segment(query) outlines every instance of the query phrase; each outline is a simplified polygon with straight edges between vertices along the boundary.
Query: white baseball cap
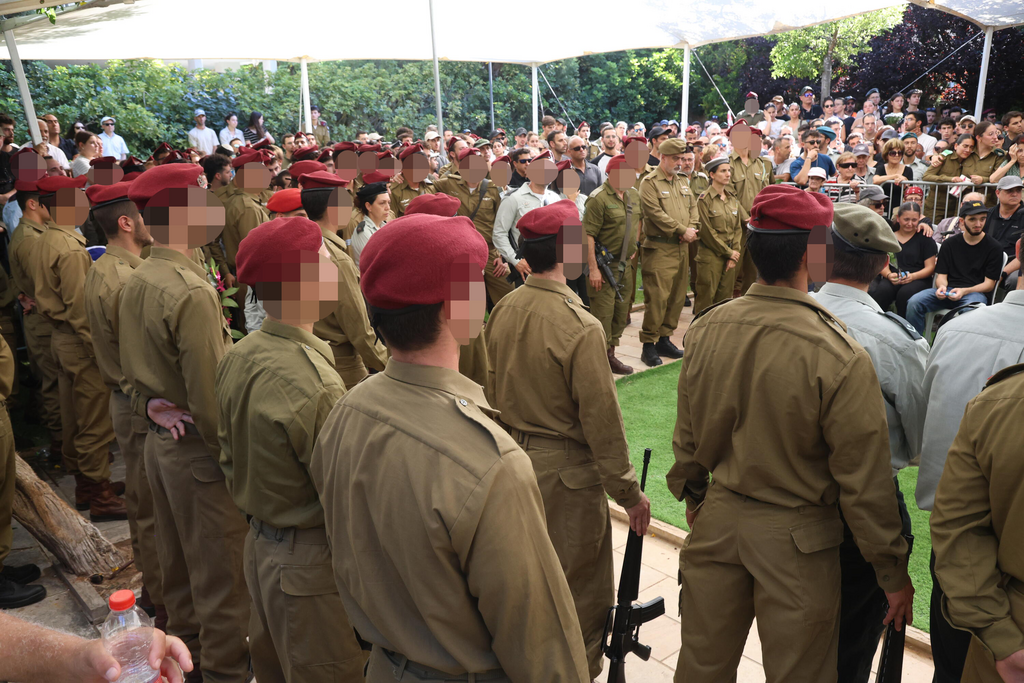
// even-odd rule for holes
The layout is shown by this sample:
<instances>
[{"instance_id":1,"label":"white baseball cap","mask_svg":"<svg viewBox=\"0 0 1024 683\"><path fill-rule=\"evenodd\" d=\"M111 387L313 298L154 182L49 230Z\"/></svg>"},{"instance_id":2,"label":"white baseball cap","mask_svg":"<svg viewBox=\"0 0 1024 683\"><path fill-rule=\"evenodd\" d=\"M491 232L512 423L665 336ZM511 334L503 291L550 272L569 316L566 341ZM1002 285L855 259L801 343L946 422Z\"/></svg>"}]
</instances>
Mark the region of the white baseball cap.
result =
<instances>
[{"instance_id":1,"label":"white baseball cap","mask_svg":"<svg viewBox=\"0 0 1024 683\"><path fill-rule=\"evenodd\" d=\"M115 122L116 124L116 120L114 117L110 116L106 116L101 119L101 124L106 122L107 121Z\"/></svg>"},{"instance_id":2,"label":"white baseball cap","mask_svg":"<svg viewBox=\"0 0 1024 683\"><path fill-rule=\"evenodd\" d=\"M827 177L825 170L819 167L814 167L808 170L808 177L817 177L822 179L826 179Z\"/></svg>"},{"instance_id":3,"label":"white baseball cap","mask_svg":"<svg viewBox=\"0 0 1024 683\"><path fill-rule=\"evenodd\" d=\"M202 116L206 116L206 112L201 108L197 108L194 112L194 117Z\"/></svg>"},{"instance_id":4,"label":"white baseball cap","mask_svg":"<svg viewBox=\"0 0 1024 683\"><path fill-rule=\"evenodd\" d=\"M427 142L433 139L439 138L441 136L435 131L430 131L425 134L424 138Z\"/></svg>"}]
</instances>

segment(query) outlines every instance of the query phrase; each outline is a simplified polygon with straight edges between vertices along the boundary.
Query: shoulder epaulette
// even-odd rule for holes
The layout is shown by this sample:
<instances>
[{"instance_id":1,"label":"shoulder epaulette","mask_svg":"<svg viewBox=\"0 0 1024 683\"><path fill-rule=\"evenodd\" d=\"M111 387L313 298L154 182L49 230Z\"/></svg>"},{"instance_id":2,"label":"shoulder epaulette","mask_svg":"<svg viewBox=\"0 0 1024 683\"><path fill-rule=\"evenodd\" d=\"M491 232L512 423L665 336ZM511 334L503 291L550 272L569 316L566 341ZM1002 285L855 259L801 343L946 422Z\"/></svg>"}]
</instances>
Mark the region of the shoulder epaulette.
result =
<instances>
[{"instance_id":1,"label":"shoulder epaulette","mask_svg":"<svg viewBox=\"0 0 1024 683\"><path fill-rule=\"evenodd\" d=\"M911 340L916 341L923 338L909 322L892 311L884 311L879 313L885 317L894 322L903 330Z\"/></svg>"},{"instance_id":2,"label":"shoulder epaulette","mask_svg":"<svg viewBox=\"0 0 1024 683\"><path fill-rule=\"evenodd\" d=\"M701 193L698 197L698 199L703 199L706 195L707 197L708 192L706 189L705 191Z\"/></svg>"},{"instance_id":3,"label":"shoulder epaulette","mask_svg":"<svg viewBox=\"0 0 1024 683\"><path fill-rule=\"evenodd\" d=\"M1000 370L990 377L984 387L987 388L1001 381L1010 377L1024 372L1024 363L1009 366Z\"/></svg>"},{"instance_id":4,"label":"shoulder epaulette","mask_svg":"<svg viewBox=\"0 0 1024 683\"><path fill-rule=\"evenodd\" d=\"M725 299L725 300L715 303L708 307L703 310L694 317L694 321L695 320L699 319L710 311L716 308L732 301L732 299Z\"/></svg>"}]
</instances>

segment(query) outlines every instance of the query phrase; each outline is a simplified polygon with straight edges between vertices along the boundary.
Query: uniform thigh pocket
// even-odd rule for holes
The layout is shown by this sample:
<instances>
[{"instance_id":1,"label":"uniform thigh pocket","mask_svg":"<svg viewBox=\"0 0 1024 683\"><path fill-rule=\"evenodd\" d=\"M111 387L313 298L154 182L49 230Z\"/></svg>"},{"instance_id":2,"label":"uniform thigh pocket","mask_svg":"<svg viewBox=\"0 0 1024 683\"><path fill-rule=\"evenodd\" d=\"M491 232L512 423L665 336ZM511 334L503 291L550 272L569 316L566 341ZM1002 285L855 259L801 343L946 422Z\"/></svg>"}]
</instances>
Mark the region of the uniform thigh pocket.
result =
<instances>
[{"instance_id":1,"label":"uniform thigh pocket","mask_svg":"<svg viewBox=\"0 0 1024 683\"><path fill-rule=\"evenodd\" d=\"M200 521L203 538L225 538L225 532L223 515L225 510L224 503L227 497L224 472L212 457L203 456L190 459L190 465L191 473L195 481L196 495L195 504Z\"/></svg>"},{"instance_id":2,"label":"uniform thigh pocket","mask_svg":"<svg viewBox=\"0 0 1024 683\"><path fill-rule=\"evenodd\" d=\"M796 560L799 566L798 574L802 585L796 590L802 599L806 622L818 622L834 620L838 613L841 586L839 547L843 540L843 524L837 514L835 518L821 519L791 527L789 531L796 548Z\"/></svg>"},{"instance_id":3,"label":"uniform thigh pocket","mask_svg":"<svg viewBox=\"0 0 1024 683\"><path fill-rule=\"evenodd\" d=\"M563 508L566 516L566 539L569 547L589 546L599 543L607 530L608 504L601 484L600 473L596 463L585 464L559 468L558 475L563 486L562 493L564 500Z\"/></svg>"},{"instance_id":4,"label":"uniform thigh pocket","mask_svg":"<svg viewBox=\"0 0 1024 683\"><path fill-rule=\"evenodd\" d=\"M336 670L331 665L338 664L346 658L345 648L338 646L343 642L354 641L335 582L332 566L328 563L313 565L280 565L280 587L284 595L285 615L287 627L286 646L280 656L287 659L293 672L298 667L312 667L304 670L301 680L334 681ZM348 632L339 632L346 627Z\"/></svg>"}]
</instances>

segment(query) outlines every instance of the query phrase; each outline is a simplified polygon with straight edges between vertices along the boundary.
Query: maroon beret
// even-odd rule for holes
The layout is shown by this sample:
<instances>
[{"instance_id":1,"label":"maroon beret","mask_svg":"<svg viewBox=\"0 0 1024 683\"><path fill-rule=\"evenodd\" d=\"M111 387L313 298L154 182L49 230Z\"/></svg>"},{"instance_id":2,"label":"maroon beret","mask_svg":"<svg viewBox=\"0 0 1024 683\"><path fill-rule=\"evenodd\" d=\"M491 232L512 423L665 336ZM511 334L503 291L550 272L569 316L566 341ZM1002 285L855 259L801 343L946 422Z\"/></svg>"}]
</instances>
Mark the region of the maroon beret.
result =
<instances>
[{"instance_id":1,"label":"maroon beret","mask_svg":"<svg viewBox=\"0 0 1024 683\"><path fill-rule=\"evenodd\" d=\"M750 129L751 133L758 136L763 137L764 135L763 131L759 128L755 126Z\"/></svg>"},{"instance_id":2,"label":"maroon beret","mask_svg":"<svg viewBox=\"0 0 1024 683\"><path fill-rule=\"evenodd\" d=\"M817 226L832 226L834 210L831 200L826 194L805 192L793 186L772 185L761 190L755 198L750 213L749 229L755 232L778 234L805 234Z\"/></svg>"},{"instance_id":3,"label":"maroon beret","mask_svg":"<svg viewBox=\"0 0 1024 683\"><path fill-rule=\"evenodd\" d=\"M533 209L521 217L516 225L525 240L534 240L547 238L557 235L565 224L580 224L579 210L574 202L564 199L549 205Z\"/></svg>"},{"instance_id":4,"label":"maroon beret","mask_svg":"<svg viewBox=\"0 0 1024 683\"><path fill-rule=\"evenodd\" d=\"M254 148L246 145L241 145L236 151L237 156L248 154L258 151Z\"/></svg>"},{"instance_id":5,"label":"maroon beret","mask_svg":"<svg viewBox=\"0 0 1024 683\"><path fill-rule=\"evenodd\" d=\"M511 159L508 155L503 155L493 159L492 166L494 163L503 162L511 165L512 162Z\"/></svg>"},{"instance_id":6,"label":"maroon beret","mask_svg":"<svg viewBox=\"0 0 1024 683\"><path fill-rule=\"evenodd\" d=\"M389 157L394 158L394 153L389 149L385 149L376 153L377 160L382 160Z\"/></svg>"},{"instance_id":7,"label":"maroon beret","mask_svg":"<svg viewBox=\"0 0 1024 683\"><path fill-rule=\"evenodd\" d=\"M203 172L202 166L194 164L172 164L156 166L143 173L131 183L129 190L129 197L136 205L140 211L144 210L149 201L162 190L169 189L186 188L192 186L198 186L198 178Z\"/></svg>"},{"instance_id":8,"label":"maroon beret","mask_svg":"<svg viewBox=\"0 0 1024 683\"><path fill-rule=\"evenodd\" d=\"M620 154L609 159L606 169L606 173L609 173L614 170L623 166L628 167L625 155Z\"/></svg>"},{"instance_id":9,"label":"maroon beret","mask_svg":"<svg viewBox=\"0 0 1024 683\"><path fill-rule=\"evenodd\" d=\"M36 184L38 191L42 194L51 194L56 193L59 189L70 188L83 188L88 181L87 177L83 175L76 178L72 178L65 176L45 176L39 179Z\"/></svg>"},{"instance_id":10,"label":"maroon beret","mask_svg":"<svg viewBox=\"0 0 1024 683\"><path fill-rule=\"evenodd\" d=\"M264 164L270 158L272 158L270 154L263 150L259 150L246 154L240 155L232 159L231 164L233 168L237 169L249 163L257 163Z\"/></svg>"},{"instance_id":11,"label":"maroon beret","mask_svg":"<svg viewBox=\"0 0 1024 683\"><path fill-rule=\"evenodd\" d=\"M271 196L266 205L266 209L270 212L277 213L287 213L302 208L301 199L301 190L297 188L288 188L276 192Z\"/></svg>"},{"instance_id":12,"label":"maroon beret","mask_svg":"<svg viewBox=\"0 0 1024 683\"><path fill-rule=\"evenodd\" d=\"M363 174L362 178L365 184L370 184L380 182L388 182L392 176L378 171L374 171L372 172Z\"/></svg>"},{"instance_id":13,"label":"maroon beret","mask_svg":"<svg viewBox=\"0 0 1024 683\"><path fill-rule=\"evenodd\" d=\"M300 282L302 278L302 264L317 262L317 253L323 242L322 230L316 223L303 216L277 218L261 224L249 232L240 242L236 257L237 279L246 284L285 282Z\"/></svg>"},{"instance_id":14,"label":"maroon beret","mask_svg":"<svg viewBox=\"0 0 1024 683\"><path fill-rule=\"evenodd\" d=\"M571 161L568 159L564 159L564 160L556 164L556 169L559 171L563 171L569 169L571 166Z\"/></svg>"},{"instance_id":15,"label":"maroon beret","mask_svg":"<svg viewBox=\"0 0 1024 683\"><path fill-rule=\"evenodd\" d=\"M129 189L132 183L123 181L110 185L93 185L86 189L86 194L92 207L95 208L129 200Z\"/></svg>"},{"instance_id":16,"label":"maroon beret","mask_svg":"<svg viewBox=\"0 0 1024 683\"><path fill-rule=\"evenodd\" d=\"M412 199L408 204L404 215L423 213L453 218L461 205L461 201L456 197L451 196L444 193L436 193L432 194L422 194Z\"/></svg>"},{"instance_id":17,"label":"maroon beret","mask_svg":"<svg viewBox=\"0 0 1024 683\"><path fill-rule=\"evenodd\" d=\"M90 166L94 168L98 167L101 168L110 169L119 162L115 157L107 156L102 157L97 157L90 160Z\"/></svg>"},{"instance_id":18,"label":"maroon beret","mask_svg":"<svg viewBox=\"0 0 1024 683\"><path fill-rule=\"evenodd\" d=\"M270 148L271 144L268 138L264 138L257 142L252 145L252 149L257 150Z\"/></svg>"},{"instance_id":19,"label":"maroon beret","mask_svg":"<svg viewBox=\"0 0 1024 683\"><path fill-rule=\"evenodd\" d=\"M458 152L457 157L458 161L463 161L467 157L471 155L481 155L480 150L474 147L468 146Z\"/></svg>"},{"instance_id":20,"label":"maroon beret","mask_svg":"<svg viewBox=\"0 0 1024 683\"><path fill-rule=\"evenodd\" d=\"M744 118L740 118L731 126L725 131L727 135L731 133L734 129L741 127L741 126L748 129L748 133L750 128Z\"/></svg>"},{"instance_id":21,"label":"maroon beret","mask_svg":"<svg viewBox=\"0 0 1024 683\"><path fill-rule=\"evenodd\" d=\"M123 169L129 166L140 166L144 164L144 162L138 159L133 156L128 156L130 157L119 163Z\"/></svg>"},{"instance_id":22,"label":"maroon beret","mask_svg":"<svg viewBox=\"0 0 1024 683\"><path fill-rule=\"evenodd\" d=\"M349 181L335 174L331 173L324 168L298 176L298 180L302 185L304 190L320 188L327 188L332 189L336 187L343 188L349 186Z\"/></svg>"},{"instance_id":23,"label":"maroon beret","mask_svg":"<svg viewBox=\"0 0 1024 683\"><path fill-rule=\"evenodd\" d=\"M375 153L381 150L381 145L378 143L374 143L372 144L363 144L358 146L358 152L362 153L365 152L373 152Z\"/></svg>"},{"instance_id":24,"label":"maroon beret","mask_svg":"<svg viewBox=\"0 0 1024 683\"><path fill-rule=\"evenodd\" d=\"M472 133L471 133L469 135L474 141L482 139L476 134Z\"/></svg>"},{"instance_id":25,"label":"maroon beret","mask_svg":"<svg viewBox=\"0 0 1024 683\"><path fill-rule=\"evenodd\" d=\"M374 233L360 254L361 289L370 306L377 309L394 310L415 306L441 303L452 298L452 283L483 278L482 272L488 257L488 245L467 216L445 217L419 213L403 216L388 223L387 228Z\"/></svg>"},{"instance_id":26,"label":"maroon beret","mask_svg":"<svg viewBox=\"0 0 1024 683\"><path fill-rule=\"evenodd\" d=\"M180 160L189 160L189 157L184 153L177 150L171 150L163 159L160 163L162 165L171 163Z\"/></svg>"},{"instance_id":27,"label":"maroon beret","mask_svg":"<svg viewBox=\"0 0 1024 683\"><path fill-rule=\"evenodd\" d=\"M623 138L623 147L627 146L631 142L642 142L645 146L648 142L647 138L643 136L627 136Z\"/></svg>"},{"instance_id":28,"label":"maroon beret","mask_svg":"<svg viewBox=\"0 0 1024 683\"><path fill-rule=\"evenodd\" d=\"M133 181L137 178L142 175L143 171L136 171L125 174L122 179L122 182L129 182Z\"/></svg>"},{"instance_id":29,"label":"maroon beret","mask_svg":"<svg viewBox=\"0 0 1024 683\"><path fill-rule=\"evenodd\" d=\"M312 160L305 160L291 164L287 170L292 177L295 178L319 171L327 171L326 165L318 161Z\"/></svg>"},{"instance_id":30,"label":"maroon beret","mask_svg":"<svg viewBox=\"0 0 1024 683\"><path fill-rule=\"evenodd\" d=\"M356 143L347 141L343 141L338 143L334 145L333 150L334 152L353 151L357 151L358 147Z\"/></svg>"},{"instance_id":31,"label":"maroon beret","mask_svg":"<svg viewBox=\"0 0 1024 683\"><path fill-rule=\"evenodd\" d=\"M537 161L543 159L552 159L552 156L550 150L545 150L539 154L535 157L534 157L529 161Z\"/></svg>"},{"instance_id":32,"label":"maroon beret","mask_svg":"<svg viewBox=\"0 0 1024 683\"><path fill-rule=\"evenodd\" d=\"M405 147L401 150L398 156L399 160L404 160L413 154L417 153L422 152L422 147L418 144L414 144Z\"/></svg>"},{"instance_id":33,"label":"maroon beret","mask_svg":"<svg viewBox=\"0 0 1024 683\"><path fill-rule=\"evenodd\" d=\"M302 147L293 151L292 156L293 160L297 161L306 160L313 160L317 158L318 154L318 146L314 144L314 145Z\"/></svg>"},{"instance_id":34,"label":"maroon beret","mask_svg":"<svg viewBox=\"0 0 1024 683\"><path fill-rule=\"evenodd\" d=\"M37 181L25 180L19 180L21 179L15 181L14 187L17 192L34 193L39 193L40 191L37 186Z\"/></svg>"},{"instance_id":35,"label":"maroon beret","mask_svg":"<svg viewBox=\"0 0 1024 683\"><path fill-rule=\"evenodd\" d=\"M316 158L317 161L323 163L327 160L332 160L333 150L330 148L324 148Z\"/></svg>"},{"instance_id":36,"label":"maroon beret","mask_svg":"<svg viewBox=\"0 0 1024 683\"><path fill-rule=\"evenodd\" d=\"M171 152L172 148L167 142L161 142L151 155L155 157L159 153L163 151Z\"/></svg>"}]
</instances>

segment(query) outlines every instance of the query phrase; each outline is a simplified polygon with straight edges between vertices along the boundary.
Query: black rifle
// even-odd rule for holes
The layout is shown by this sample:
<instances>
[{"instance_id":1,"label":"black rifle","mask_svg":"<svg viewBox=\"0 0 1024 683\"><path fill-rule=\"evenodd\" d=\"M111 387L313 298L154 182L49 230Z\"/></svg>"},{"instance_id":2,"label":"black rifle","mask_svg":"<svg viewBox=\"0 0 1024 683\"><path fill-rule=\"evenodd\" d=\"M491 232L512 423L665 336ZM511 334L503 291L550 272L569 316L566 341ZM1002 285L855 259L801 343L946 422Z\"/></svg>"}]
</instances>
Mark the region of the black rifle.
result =
<instances>
[{"instance_id":1,"label":"black rifle","mask_svg":"<svg viewBox=\"0 0 1024 683\"><path fill-rule=\"evenodd\" d=\"M882 652L876 678L876 683L899 683L902 679L902 674L907 624L905 622L901 631L896 631L895 620L887 626L883 638ZM914 536L906 533L904 537L908 540L908 556L913 544Z\"/></svg>"},{"instance_id":2,"label":"black rifle","mask_svg":"<svg viewBox=\"0 0 1024 683\"><path fill-rule=\"evenodd\" d=\"M607 282L615 291L616 297L620 302L624 301L621 292L621 285L617 281L611 269L611 264L617 262L605 246L595 240L594 244L595 252L595 258L599 269Z\"/></svg>"},{"instance_id":3,"label":"black rifle","mask_svg":"<svg viewBox=\"0 0 1024 683\"><path fill-rule=\"evenodd\" d=\"M651 648L640 643L638 639L639 626L665 614L664 598L658 597L644 604L634 603L638 596L643 544L643 537L629 529L617 598L617 604L609 609L601 651L610 659L608 683L626 683L624 668L626 655L632 652L646 662L650 657ZM644 491L651 452L649 448L645 449L640 489Z\"/></svg>"}]
</instances>

